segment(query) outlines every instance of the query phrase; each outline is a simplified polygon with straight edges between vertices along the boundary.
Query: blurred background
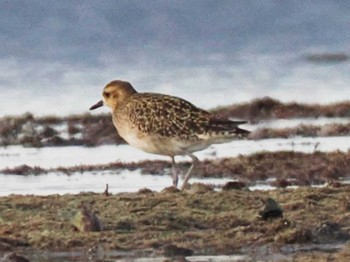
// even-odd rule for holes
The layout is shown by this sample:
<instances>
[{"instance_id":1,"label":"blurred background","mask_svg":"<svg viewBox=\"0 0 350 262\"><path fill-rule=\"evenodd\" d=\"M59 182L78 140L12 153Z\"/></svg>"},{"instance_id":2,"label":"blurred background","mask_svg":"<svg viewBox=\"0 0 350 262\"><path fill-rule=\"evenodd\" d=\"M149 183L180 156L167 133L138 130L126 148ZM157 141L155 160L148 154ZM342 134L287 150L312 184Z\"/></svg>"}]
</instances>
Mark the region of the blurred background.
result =
<instances>
[{"instance_id":1,"label":"blurred background","mask_svg":"<svg viewBox=\"0 0 350 262\"><path fill-rule=\"evenodd\" d=\"M254 98L268 96L284 101L294 101L312 103L327 103L348 100L350 96L350 68L349 64L350 46L350 2L345 0L291 1L257 1L237 0L233 1L189 0L180 1L160 0L79 1L61 0L32 1L18 0L1 0L0 8L0 116L21 114L27 112L37 115L62 115L87 112L89 106L99 100L103 86L112 79L128 80L141 92L162 92L183 97L206 109L229 104L249 101Z\"/></svg>"}]
</instances>

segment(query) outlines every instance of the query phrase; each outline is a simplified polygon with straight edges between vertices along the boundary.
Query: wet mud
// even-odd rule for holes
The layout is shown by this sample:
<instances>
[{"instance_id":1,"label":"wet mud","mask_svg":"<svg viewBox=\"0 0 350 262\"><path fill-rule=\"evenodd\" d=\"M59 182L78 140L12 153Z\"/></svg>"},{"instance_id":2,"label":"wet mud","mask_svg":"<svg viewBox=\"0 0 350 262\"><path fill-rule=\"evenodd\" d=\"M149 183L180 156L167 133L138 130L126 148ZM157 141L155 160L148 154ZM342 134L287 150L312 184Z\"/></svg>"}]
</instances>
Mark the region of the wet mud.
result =
<instances>
[{"instance_id":1,"label":"wet mud","mask_svg":"<svg viewBox=\"0 0 350 262\"><path fill-rule=\"evenodd\" d=\"M350 185L342 185L337 187L329 186L322 188L301 187L296 189L281 189L269 191L250 191L244 188L239 190L230 188L216 192L208 185L194 184L184 192L168 188L158 193L145 189L141 190L137 193L101 194L87 192L76 195L25 196L15 195L0 198L0 252L16 252L20 254L32 254L36 252L88 251L90 255L120 251L118 257L128 256L157 257L187 257L203 255L230 255L235 254L248 255L250 260L256 258L267 259L275 254L282 254L284 258L292 257L296 261L346 261L350 253L349 245L350 235ZM329 250L320 248L328 245L335 246ZM101 261L111 261L106 257L100 257Z\"/></svg>"}]
</instances>

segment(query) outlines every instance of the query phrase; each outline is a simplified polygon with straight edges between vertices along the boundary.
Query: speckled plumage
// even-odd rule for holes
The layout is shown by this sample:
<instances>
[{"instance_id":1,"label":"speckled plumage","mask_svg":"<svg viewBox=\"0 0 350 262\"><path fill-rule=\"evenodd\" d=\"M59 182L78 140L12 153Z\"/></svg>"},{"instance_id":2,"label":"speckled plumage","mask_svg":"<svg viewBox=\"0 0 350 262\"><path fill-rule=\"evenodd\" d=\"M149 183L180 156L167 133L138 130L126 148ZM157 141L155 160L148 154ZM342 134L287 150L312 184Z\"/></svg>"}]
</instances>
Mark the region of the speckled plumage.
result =
<instances>
[{"instance_id":1,"label":"speckled plumage","mask_svg":"<svg viewBox=\"0 0 350 262\"><path fill-rule=\"evenodd\" d=\"M240 121L233 121L225 119L219 119L210 113L195 106L186 100L172 96L154 93L139 93L127 82L116 80L107 84L103 92L103 100L90 109L94 109L104 104L112 108L113 122L120 135L131 145L147 152L157 154L171 156L173 164L173 184L177 186L177 174L174 157L177 155L189 155L194 162L198 162L198 159L191 153L205 148L214 143L222 143L247 136L249 132L237 126L244 123ZM187 186L186 185L191 174L187 173L182 189ZM193 165L189 171L193 170Z\"/></svg>"}]
</instances>

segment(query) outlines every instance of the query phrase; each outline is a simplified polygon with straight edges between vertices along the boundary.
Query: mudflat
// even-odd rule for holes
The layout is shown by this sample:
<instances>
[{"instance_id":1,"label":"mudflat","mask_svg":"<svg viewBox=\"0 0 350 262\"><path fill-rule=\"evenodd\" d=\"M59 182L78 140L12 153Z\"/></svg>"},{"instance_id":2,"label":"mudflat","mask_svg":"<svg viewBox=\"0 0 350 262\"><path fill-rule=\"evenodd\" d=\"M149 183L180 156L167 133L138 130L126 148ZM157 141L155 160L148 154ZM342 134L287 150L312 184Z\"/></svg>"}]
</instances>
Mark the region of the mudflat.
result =
<instances>
[{"instance_id":1,"label":"mudflat","mask_svg":"<svg viewBox=\"0 0 350 262\"><path fill-rule=\"evenodd\" d=\"M251 191L245 188L238 189L227 187L219 191L213 190L209 185L194 184L183 193L171 187L159 192L153 192L147 189L143 189L136 193L121 193L112 195L107 192L58 195L41 196L25 195L12 195L0 198L0 252L15 252L23 254L47 251L75 251L87 250L91 253L105 251L131 252L136 256L150 257L155 256L172 257L198 255L215 255L244 254L253 259L267 259L275 254L283 255L285 259L292 258L296 261L347 261L350 257L350 185L334 184L319 188L309 186L292 189L279 189L267 191ZM279 213L264 214L268 199L275 203Z\"/></svg>"}]
</instances>

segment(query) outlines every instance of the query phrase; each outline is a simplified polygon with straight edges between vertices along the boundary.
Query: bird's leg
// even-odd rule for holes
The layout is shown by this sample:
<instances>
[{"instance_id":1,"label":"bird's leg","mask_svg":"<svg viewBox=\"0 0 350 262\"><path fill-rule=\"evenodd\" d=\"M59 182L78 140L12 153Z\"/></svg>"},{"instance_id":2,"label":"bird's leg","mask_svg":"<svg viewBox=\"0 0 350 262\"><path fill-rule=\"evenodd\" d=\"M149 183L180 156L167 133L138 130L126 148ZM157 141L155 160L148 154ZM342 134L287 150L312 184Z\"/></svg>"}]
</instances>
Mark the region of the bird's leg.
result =
<instances>
[{"instance_id":1,"label":"bird's leg","mask_svg":"<svg viewBox=\"0 0 350 262\"><path fill-rule=\"evenodd\" d=\"M189 158L190 156L192 160L192 164L191 166L187 172L185 176L184 181L181 188L181 191L185 191L184 190L187 186L189 178L190 179L192 172L199 162L198 158L194 155L190 153L189 155L188 153Z\"/></svg>"},{"instance_id":2,"label":"bird's leg","mask_svg":"<svg viewBox=\"0 0 350 262\"><path fill-rule=\"evenodd\" d=\"M172 174L173 182L173 186L177 188L178 182L178 168L175 161L175 157L173 156L171 156L172 162Z\"/></svg>"}]
</instances>

